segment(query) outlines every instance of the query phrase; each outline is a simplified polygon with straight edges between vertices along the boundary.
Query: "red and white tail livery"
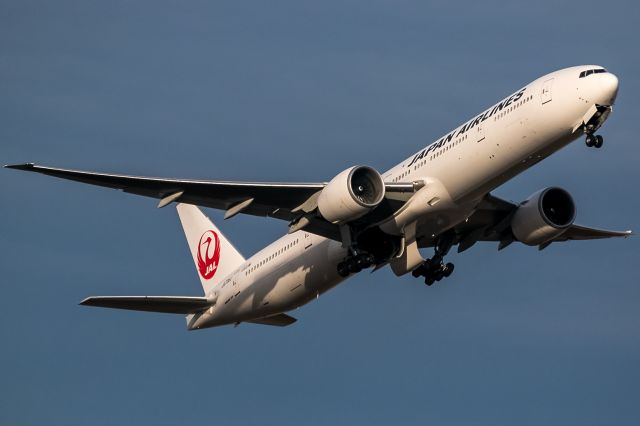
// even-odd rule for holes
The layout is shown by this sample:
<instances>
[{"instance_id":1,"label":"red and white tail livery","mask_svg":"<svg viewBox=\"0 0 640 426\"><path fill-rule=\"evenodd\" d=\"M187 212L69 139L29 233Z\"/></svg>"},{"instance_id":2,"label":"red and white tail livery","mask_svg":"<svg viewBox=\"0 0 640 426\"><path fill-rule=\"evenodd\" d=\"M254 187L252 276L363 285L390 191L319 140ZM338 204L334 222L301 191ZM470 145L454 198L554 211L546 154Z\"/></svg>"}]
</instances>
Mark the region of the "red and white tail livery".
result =
<instances>
[{"instance_id":1,"label":"red and white tail livery","mask_svg":"<svg viewBox=\"0 0 640 426\"><path fill-rule=\"evenodd\" d=\"M196 267L205 294L210 294L214 287L218 284L232 272L246 261L240 253L203 212L194 205L179 203L176 207L194 263Z\"/></svg>"}]
</instances>

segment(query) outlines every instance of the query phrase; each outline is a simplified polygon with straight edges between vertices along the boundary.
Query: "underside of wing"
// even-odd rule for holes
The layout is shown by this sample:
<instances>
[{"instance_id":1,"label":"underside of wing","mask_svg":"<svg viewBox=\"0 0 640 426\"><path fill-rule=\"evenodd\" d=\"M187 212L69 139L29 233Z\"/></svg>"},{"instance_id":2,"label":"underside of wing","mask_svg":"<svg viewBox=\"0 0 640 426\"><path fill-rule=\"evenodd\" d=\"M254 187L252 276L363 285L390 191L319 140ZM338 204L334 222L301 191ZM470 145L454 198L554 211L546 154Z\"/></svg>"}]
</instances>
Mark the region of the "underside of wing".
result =
<instances>
[{"instance_id":1,"label":"underside of wing","mask_svg":"<svg viewBox=\"0 0 640 426\"><path fill-rule=\"evenodd\" d=\"M5 166L9 168L39 173L64 179L115 189L134 194L159 199L163 199L170 196L180 194L175 200L185 203L225 210L229 209L241 203L251 200L242 210L243 213L261 216L282 216L278 210L289 211L300 205L312 195L324 187L324 183L280 183L258 182L238 182L148 177L92 172L41 166L29 163L25 164ZM291 219L290 215L285 213L283 219Z\"/></svg>"},{"instance_id":2,"label":"underside of wing","mask_svg":"<svg viewBox=\"0 0 640 426\"><path fill-rule=\"evenodd\" d=\"M458 251L461 252L469 248L479 241L489 241L499 242L499 250L516 241L511 226L512 219L519 205L488 194L479 204L473 214L465 221L453 227L454 243L458 245ZM539 245L539 249L543 249L553 242L560 242L572 240L588 240L621 237L628 237L633 235L632 231L617 231L592 228L572 223L566 230L557 236ZM418 240L420 247L432 247L435 243L435 238L424 237Z\"/></svg>"},{"instance_id":3,"label":"underside of wing","mask_svg":"<svg viewBox=\"0 0 640 426\"><path fill-rule=\"evenodd\" d=\"M180 314L190 314L199 312L208 308L212 303L205 297L171 296L95 296L84 299L79 305L141 311Z\"/></svg>"},{"instance_id":4,"label":"underside of wing","mask_svg":"<svg viewBox=\"0 0 640 426\"><path fill-rule=\"evenodd\" d=\"M501 241L509 230L511 217L518 205L488 194L484 198L478 205L473 214L465 221L458 224L453 228L454 234L454 244L458 244L458 252L466 250L479 241ZM433 247L438 236L421 235L418 241L420 247Z\"/></svg>"},{"instance_id":5,"label":"underside of wing","mask_svg":"<svg viewBox=\"0 0 640 426\"><path fill-rule=\"evenodd\" d=\"M217 209L225 211L225 219L239 213L276 218L290 222L290 229L303 229L294 227L304 215L304 230L339 241L341 237L338 226L327 221L318 215L305 215L304 206L321 192L327 183L238 182L148 177L83 171L43 166L28 163L4 166L8 168L39 173L55 177L124 191L128 193L160 199L160 208L174 201ZM366 224L375 222L390 215L404 204L414 190L412 183L389 183L385 185L387 195L381 203L360 221Z\"/></svg>"}]
</instances>

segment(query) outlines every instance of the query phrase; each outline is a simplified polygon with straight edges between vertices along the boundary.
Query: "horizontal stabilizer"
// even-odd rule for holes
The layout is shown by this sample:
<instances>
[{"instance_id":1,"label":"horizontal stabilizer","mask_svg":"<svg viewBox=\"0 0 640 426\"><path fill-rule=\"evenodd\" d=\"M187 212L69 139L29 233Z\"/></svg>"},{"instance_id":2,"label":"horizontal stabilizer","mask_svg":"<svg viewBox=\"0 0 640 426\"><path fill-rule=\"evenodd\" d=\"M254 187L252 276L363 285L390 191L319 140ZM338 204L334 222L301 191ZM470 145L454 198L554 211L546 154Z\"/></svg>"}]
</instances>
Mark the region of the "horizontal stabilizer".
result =
<instances>
[{"instance_id":1,"label":"horizontal stabilizer","mask_svg":"<svg viewBox=\"0 0 640 426\"><path fill-rule=\"evenodd\" d=\"M211 301L204 297L170 296L96 296L94 297L89 297L80 302L80 305L141 311L180 314L187 314L199 312L206 309L211 305Z\"/></svg>"},{"instance_id":2,"label":"horizontal stabilizer","mask_svg":"<svg viewBox=\"0 0 640 426\"><path fill-rule=\"evenodd\" d=\"M278 326L282 327L290 325L298 320L286 314L283 313L263 318L249 321L244 321L246 322L264 325Z\"/></svg>"}]
</instances>

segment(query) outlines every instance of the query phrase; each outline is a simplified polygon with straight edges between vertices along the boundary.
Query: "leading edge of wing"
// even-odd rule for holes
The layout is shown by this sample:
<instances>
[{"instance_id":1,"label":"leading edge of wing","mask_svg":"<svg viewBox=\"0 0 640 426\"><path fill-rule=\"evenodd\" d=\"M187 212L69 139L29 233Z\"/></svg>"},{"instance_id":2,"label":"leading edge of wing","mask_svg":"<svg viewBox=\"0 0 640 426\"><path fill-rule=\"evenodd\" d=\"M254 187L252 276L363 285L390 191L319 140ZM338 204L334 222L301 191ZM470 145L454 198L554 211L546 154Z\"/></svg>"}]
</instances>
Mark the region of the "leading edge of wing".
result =
<instances>
[{"instance_id":1,"label":"leading edge of wing","mask_svg":"<svg viewBox=\"0 0 640 426\"><path fill-rule=\"evenodd\" d=\"M102 186L107 186L115 188L124 188L124 185L108 185L105 180L103 184L103 179L111 179L118 180L122 179L131 180L142 182L167 183L178 184L182 183L195 184L230 185L241 187L271 187L294 188L304 188L320 190L327 184L323 182L319 183L255 182L204 180L200 179L189 179L171 178L151 177L132 175L94 172L44 166L31 163L24 163L20 164L5 165L4 168L34 172L64 179L75 180L81 182Z\"/></svg>"},{"instance_id":2,"label":"leading edge of wing","mask_svg":"<svg viewBox=\"0 0 640 426\"><path fill-rule=\"evenodd\" d=\"M299 218L300 213L296 211L315 194L325 187L327 183L290 183L222 181L149 177L130 175L93 172L43 166L30 163L4 166L7 168L43 174L58 178L120 190L129 193L153 198L162 199L158 207L163 207L173 201L226 210L229 218L240 212L257 216L269 216L289 221ZM385 183L385 188L390 195L387 200L398 208L397 203L403 204L413 193L414 187L412 183ZM332 232L320 232L320 234L335 239L338 234L337 227L332 225Z\"/></svg>"},{"instance_id":3,"label":"leading edge of wing","mask_svg":"<svg viewBox=\"0 0 640 426\"><path fill-rule=\"evenodd\" d=\"M126 188L122 180L139 182L181 184L181 183L194 184L246 187L289 188L297 189L320 190L326 186L327 182L304 183L298 182L251 182L172 178L150 177L124 174L104 173L44 166L33 163L23 163L19 164L4 165L5 168L39 173L63 179L73 180L96 185L122 189ZM416 191L413 182L399 182L393 183L385 182L385 190L394 193L412 193Z\"/></svg>"},{"instance_id":4,"label":"leading edge of wing","mask_svg":"<svg viewBox=\"0 0 640 426\"><path fill-rule=\"evenodd\" d=\"M120 190L129 193L159 199L169 197L169 201L175 201L224 210L227 210L241 203L251 200L249 205L242 209L244 213L260 216L273 216L287 220L294 219L290 211L301 204L312 195L324 187L326 183L287 183L265 182L241 182L149 177L130 175L93 172L44 166L28 163L4 166L7 168L43 174L58 178ZM160 207L168 204L161 202Z\"/></svg>"}]
</instances>

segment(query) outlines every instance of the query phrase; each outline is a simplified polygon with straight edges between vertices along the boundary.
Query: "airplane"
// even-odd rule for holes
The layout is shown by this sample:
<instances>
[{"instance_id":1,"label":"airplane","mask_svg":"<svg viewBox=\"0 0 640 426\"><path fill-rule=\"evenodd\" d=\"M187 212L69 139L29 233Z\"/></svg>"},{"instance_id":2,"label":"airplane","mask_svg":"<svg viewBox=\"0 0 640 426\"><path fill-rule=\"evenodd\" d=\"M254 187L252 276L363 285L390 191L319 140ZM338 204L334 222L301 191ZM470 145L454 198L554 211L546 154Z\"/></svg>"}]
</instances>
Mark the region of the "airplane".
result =
<instances>
[{"instance_id":1,"label":"airplane","mask_svg":"<svg viewBox=\"0 0 640 426\"><path fill-rule=\"evenodd\" d=\"M559 187L545 187L518 204L496 197L490 191L584 135L587 147L601 148L604 138L596 133L611 114L618 90L618 78L599 65L586 65L562 69L540 77L488 108L382 174L372 167L357 165L344 170L327 183L259 183L144 177L81 171L43 166L30 163L4 166L160 199L159 209L174 202L204 291L204 296L101 296L85 298L81 305L186 315L187 330L243 323L286 326L296 321L288 312L305 304L364 269L389 267L398 277L410 273L428 286L451 275L455 266L444 259L452 247L463 253L478 242L496 242L500 251L514 242L543 249L556 242L630 236L633 232L596 229L575 224L576 206L570 193ZM225 220L239 214L276 218L288 222L288 233L246 260L234 246L197 206L224 210ZM419 251L430 247L434 254L425 260Z\"/></svg>"}]
</instances>

